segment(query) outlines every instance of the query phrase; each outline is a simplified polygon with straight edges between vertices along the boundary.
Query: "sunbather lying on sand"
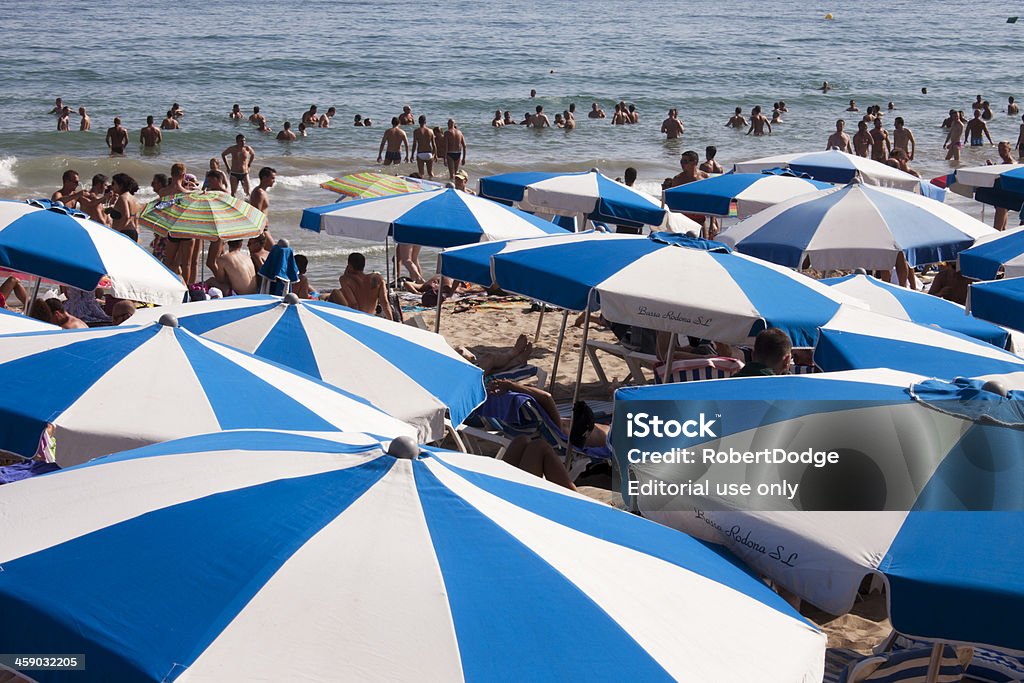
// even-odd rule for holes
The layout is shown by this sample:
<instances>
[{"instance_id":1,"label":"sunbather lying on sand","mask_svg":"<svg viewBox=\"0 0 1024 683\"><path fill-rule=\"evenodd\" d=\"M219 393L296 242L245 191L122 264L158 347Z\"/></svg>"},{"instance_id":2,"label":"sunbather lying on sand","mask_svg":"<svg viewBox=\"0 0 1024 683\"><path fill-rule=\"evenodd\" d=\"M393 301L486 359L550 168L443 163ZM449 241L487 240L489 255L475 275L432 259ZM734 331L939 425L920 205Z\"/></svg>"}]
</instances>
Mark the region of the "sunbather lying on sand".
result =
<instances>
[{"instance_id":1,"label":"sunbather lying on sand","mask_svg":"<svg viewBox=\"0 0 1024 683\"><path fill-rule=\"evenodd\" d=\"M478 356L474 354L465 347L459 347L457 350L465 359L481 368L486 375L517 367L526 363L533 351L533 345L524 334L520 334L513 346L506 350L484 353Z\"/></svg>"}]
</instances>

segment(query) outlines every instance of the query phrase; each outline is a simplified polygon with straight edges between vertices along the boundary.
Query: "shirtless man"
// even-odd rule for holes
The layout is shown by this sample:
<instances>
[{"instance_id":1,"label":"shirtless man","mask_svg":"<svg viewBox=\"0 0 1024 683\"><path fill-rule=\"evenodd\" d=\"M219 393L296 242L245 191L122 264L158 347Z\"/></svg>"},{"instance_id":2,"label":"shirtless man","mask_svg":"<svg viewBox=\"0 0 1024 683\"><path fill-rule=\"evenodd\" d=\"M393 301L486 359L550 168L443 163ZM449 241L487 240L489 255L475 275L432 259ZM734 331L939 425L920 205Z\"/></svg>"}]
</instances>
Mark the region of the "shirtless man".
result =
<instances>
[{"instance_id":1,"label":"shirtless man","mask_svg":"<svg viewBox=\"0 0 1024 683\"><path fill-rule=\"evenodd\" d=\"M892 135L893 141L892 146L894 150L903 150L906 154L908 160L913 160L916 152L916 141L911 130L905 127L904 119L901 117L896 117L894 121L895 128Z\"/></svg>"},{"instance_id":2,"label":"shirtless man","mask_svg":"<svg viewBox=\"0 0 1024 683\"><path fill-rule=\"evenodd\" d=\"M850 100L849 105L849 106L846 111L849 112L858 112L859 110L856 104L855 100Z\"/></svg>"},{"instance_id":3,"label":"shirtless man","mask_svg":"<svg viewBox=\"0 0 1024 683\"><path fill-rule=\"evenodd\" d=\"M748 126L748 123L745 117L743 116L741 107L736 107L733 116L728 121L725 127L736 129L741 129Z\"/></svg>"},{"instance_id":4,"label":"shirtless man","mask_svg":"<svg viewBox=\"0 0 1024 683\"><path fill-rule=\"evenodd\" d=\"M872 153L871 158L876 161L885 162L891 153L892 147L888 131L884 129L881 118L876 118L871 132L872 144Z\"/></svg>"},{"instance_id":5,"label":"shirtless man","mask_svg":"<svg viewBox=\"0 0 1024 683\"><path fill-rule=\"evenodd\" d=\"M335 117L336 113L336 108L332 106L333 107L329 107L326 113L320 116L318 127L323 128L329 128L331 120Z\"/></svg>"},{"instance_id":6,"label":"shirtless man","mask_svg":"<svg viewBox=\"0 0 1024 683\"><path fill-rule=\"evenodd\" d=\"M639 113L636 108L635 104L629 104L628 109L629 123L634 124L638 124L640 120Z\"/></svg>"},{"instance_id":7,"label":"shirtless man","mask_svg":"<svg viewBox=\"0 0 1024 683\"><path fill-rule=\"evenodd\" d=\"M612 125L622 125L630 123L629 117L627 111L624 109L622 104L616 104L614 113L611 121Z\"/></svg>"},{"instance_id":8,"label":"shirtless man","mask_svg":"<svg viewBox=\"0 0 1024 683\"><path fill-rule=\"evenodd\" d=\"M144 152L155 152L162 141L162 134L161 129L156 126L154 122L154 117L151 115L147 117L147 124L140 132L140 143L142 144Z\"/></svg>"},{"instance_id":9,"label":"shirtless man","mask_svg":"<svg viewBox=\"0 0 1024 683\"><path fill-rule=\"evenodd\" d=\"M592 103L592 108L588 114L588 118L595 119L601 119L606 118L605 112L599 106L597 102Z\"/></svg>"},{"instance_id":10,"label":"shirtless man","mask_svg":"<svg viewBox=\"0 0 1024 683\"><path fill-rule=\"evenodd\" d=\"M765 127L770 135L772 131L770 121L762 113L761 106L755 106L752 110L750 125L746 135L750 135L752 131L755 136L761 136L765 135Z\"/></svg>"},{"instance_id":11,"label":"shirtless man","mask_svg":"<svg viewBox=\"0 0 1024 683\"><path fill-rule=\"evenodd\" d=\"M70 123L69 119L70 113L70 107L65 106L62 110L58 118L57 125L57 131L62 132L70 132Z\"/></svg>"},{"instance_id":12,"label":"shirtless man","mask_svg":"<svg viewBox=\"0 0 1024 683\"><path fill-rule=\"evenodd\" d=\"M259 184L252 192L249 198L248 203L266 215L269 210L269 199L268 190L276 183L276 170L270 167L262 167L259 172Z\"/></svg>"},{"instance_id":13,"label":"shirtless man","mask_svg":"<svg viewBox=\"0 0 1024 683\"><path fill-rule=\"evenodd\" d=\"M409 105L405 105L402 112L398 117L400 125L415 125L415 118L411 108Z\"/></svg>"},{"instance_id":14,"label":"shirtless man","mask_svg":"<svg viewBox=\"0 0 1024 683\"><path fill-rule=\"evenodd\" d=\"M546 114L544 114L542 105L537 105L535 109L535 113L531 118L529 125L530 127L537 128L551 127L551 123Z\"/></svg>"},{"instance_id":15,"label":"shirtless man","mask_svg":"<svg viewBox=\"0 0 1024 683\"><path fill-rule=\"evenodd\" d=\"M853 153L850 136L844 132L845 124L845 119L838 119L836 122L836 131L828 138L826 146L826 151L831 150L837 150L851 154Z\"/></svg>"},{"instance_id":16,"label":"shirtless man","mask_svg":"<svg viewBox=\"0 0 1024 683\"><path fill-rule=\"evenodd\" d=\"M233 120L241 120L244 116L240 109L240 104L234 104L230 113L229 114L229 118Z\"/></svg>"},{"instance_id":17,"label":"shirtless man","mask_svg":"<svg viewBox=\"0 0 1024 683\"><path fill-rule=\"evenodd\" d=\"M872 156L873 137L868 130L867 122L862 120L858 124L858 131L853 137L852 142L855 154L862 157L869 158Z\"/></svg>"},{"instance_id":18,"label":"shirtless man","mask_svg":"<svg viewBox=\"0 0 1024 683\"><path fill-rule=\"evenodd\" d=\"M706 161L699 165L699 169L704 172L707 173L723 174L725 171L721 164L716 160L717 148L710 145L706 147Z\"/></svg>"},{"instance_id":19,"label":"shirtless man","mask_svg":"<svg viewBox=\"0 0 1024 683\"><path fill-rule=\"evenodd\" d=\"M113 126L108 129L105 138L105 143L108 147L111 155L118 155L123 156L128 143L129 138L127 129L121 125L121 118L115 117Z\"/></svg>"},{"instance_id":20,"label":"shirtless man","mask_svg":"<svg viewBox=\"0 0 1024 683\"><path fill-rule=\"evenodd\" d=\"M964 135L965 127L965 122L958 112L953 112L950 118L949 130L942 148L948 149L945 159L948 160L960 161L960 155L963 144L962 139Z\"/></svg>"},{"instance_id":21,"label":"shirtless man","mask_svg":"<svg viewBox=\"0 0 1024 683\"><path fill-rule=\"evenodd\" d=\"M950 109L947 117L943 121L940 127L947 130L949 129L952 123L958 116L956 109Z\"/></svg>"},{"instance_id":22,"label":"shirtless man","mask_svg":"<svg viewBox=\"0 0 1024 683\"><path fill-rule=\"evenodd\" d=\"M419 174L425 177L433 178L433 164L437 153L433 131L426 125L427 119L425 115L419 115L419 125L413 132L413 143L411 152L415 157Z\"/></svg>"},{"instance_id":23,"label":"shirtless man","mask_svg":"<svg viewBox=\"0 0 1024 683\"><path fill-rule=\"evenodd\" d=\"M111 221L109 215L104 211L106 202L112 198L112 192L107 176L100 174L95 174L92 179L92 184L89 191L80 195L79 208L87 213L92 220L104 225L109 225Z\"/></svg>"},{"instance_id":24,"label":"shirtless man","mask_svg":"<svg viewBox=\"0 0 1024 683\"><path fill-rule=\"evenodd\" d=\"M378 305L381 309L383 317L389 320L394 319L387 299L385 284L379 273L364 274L365 264L365 258L363 254L357 252L349 253L346 269L339 278L339 288L332 291L328 300L372 315L377 313Z\"/></svg>"},{"instance_id":25,"label":"shirtless man","mask_svg":"<svg viewBox=\"0 0 1024 683\"><path fill-rule=\"evenodd\" d=\"M249 116L248 120L253 124L259 126L261 121L265 121L265 116L260 113L260 106L253 106L253 113Z\"/></svg>"},{"instance_id":26,"label":"shirtless man","mask_svg":"<svg viewBox=\"0 0 1024 683\"><path fill-rule=\"evenodd\" d=\"M269 250L273 245L270 239L268 231L263 231L265 232L261 235L250 238L247 242L248 253L252 264L258 275L269 255Z\"/></svg>"},{"instance_id":27,"label":"shirtless man","mask_svg":"<svg viewBox=\"0 0 1024 683\"><path fill-rule=\"evenodd\" d=\"M80 177L77 171L68 168L62 175L62 184L61 188L54 192L50 198L52 202L60 202L69 207L75 207L85 191L79 191Z\"/></svg>"},{"instance_id":28,"label":"shirtless man","mask_svg":"<svg viewBox=\"0 0 1024 683\"><path fill-rule=\"evenodd\" d=\"M919 173L909 165L908 156L906 151L902 149L893 149L886 164L916 177L920 177Z\"/></svg>"},{"instance_id":29,"label":"shirtless man","mask_svg":"<svg viewBox=\"0 0 1024 683\"><path fill-rule=\"evenodd\" d=\"M56 97L54 106L48 113L51 115L57 115L59 116L65 106L61 97Z\"/></svg>"},{"instance_id":30,"label":"shirtless man","mask_svg":"<svg viewBox=\"0 0 1024 683\"><path fill-rule=\"evenodd\" d=\"M80 106L77 113L81 116L80 125L80 131L89 131L91 128L91 118L87 114L85 106Z\"/></svg>"},{"instance_id":31,"label":"shirtless man","mask_svg":"<svg viewBox=\"0 0 1024 683\"><path fill-rule=\"evenodd\" d=\"M317 107L315 104L310 106L309 110L302 115L301 122L305 123L309 126L317 126L319 123L319 116L317 112Z\"/></svg>"},{"instance_id":32,"label":"shirtless man","mask_svg":"<svg viewBox=\"0 0 1024 683\"><path fill-rule=\"evenodd\" d=\"M402 162L402 151L404 148L404 161L409 163L409 150L408 137L404 130L400 127L399 118L393 116L391 128L387 129L382 136L378 152L377 162L380 163L383 155L385 166L400 163Z\"/></svg>"},{"instance_id":33,"label":"shirtless man","mask_svg":"<svg viewBox=\"0 0 1024 683\"><path fill-rule=\"evenodd\" d=\"M664 181L662 186L664 190L704 179L709 177L708 173L698 168L699 160L699 156L695 151L689 150L682 154L680 160L681 172L675 176ZM704 228L706 217L702 214L692 214L684 213L685 216L699 223Z\"/></svg>"},{"instance_id":34,"label":"shirtless man","mask_svg":"<svg viewBox=\"0 0 1024 683\"><path fill-rule=\"evenodd\" d=\"M982 118L982 109L975 109L973 118L966 124L963 141L966 143L969 139L971 147L983 146L983 136L988 139L990 146L995 144L992 139L986 122Z\"/></svg>"},{"instance_id":35,"label":"shirtless man","mask_svg":"<svg viewBox=\"0 0 1024 683\"><path fill-rule=\"evenodd\" d=\"M246 195L250 194L250 188L248 174L250 168L255 159L255 153L252 147L248 146L244 135L238 133L235 145L228 147L222 152L221 157L229 172L230 186L230 193L235 196L240 182ZM226 158L230 155L231 161Z\"/></svg>"},{"instance_id":36,"label":"shirtless man","mask_svg":"<svg viewBox=\"0 0 1024 683\"><path fill-rule=\"evenodd\" d=\"M982 109L984 101L981 94L976 95L976 100L972 104L972 109L976 111Z\"/></svg>"},{"instance_id":37,"label":"shirtless man","mask_svg":"<svg viewBox=\"0 0 1024 683\"><path fill-rule=\"evenodd\" d=\"M291 129L291 124L288 120L283 124L283 129L277 134L276 139L280 141L290 142L296 140L296 135Z\"/></svg>"},{"instance_id":38,"label":"shirtless man","mask_svg":"<svg viewBox=\"0 0 1024 683\"><path fill-rule=\"evenodd\" d=\"M207 266L210 270L213 277L208 283L212 286L216 286L224 291L239 295L255 294L257 290L257 276L255 266L247 251L242 250L243 239L228 241L228 251L223 253L223 241L219 240L212 243L210 247L207 259Z\"/></svg>"},{"instance_id":39,"label":"shirtless man","mask_svg":"<svg viewBox=\"0 0 1024 683\"><path fill-rule=\"evenodd\" d=\"M1015 164L1012 154L1012 149L1009 141L999 141L997 149L999 156L998 164ZM1006 229L1008 216L1008 209L1000 207L996 207L994 217L993 227L995 230L1002 231ZM990 164L993 162L986 162Z\"/></svg>"},{"instance_id":40,"label":"shirtless man","mask_svg":"<svg viewBox=\"0 0 1024 683\"><path fill-rule=\"evenodd\" d=\"M463 133L458 128L454 119L448 119L447 124L447 129L444 134L446 154L446 162L449 172L449 178L454 179L455 175L458 171L460 166L466 164L466 159L467 147Z\"/></svg>"},{"instance_id":41,"label":"shirtless man","mask_svg":"<svg viewBox=\"0 0 1024 683\"><path fill-rule=\"evenodd\" d=\"M1009 96L1008 101L1007 111L1007 115L1015 115L1019 113L1019 106L1015 103L1015 99L1013 96Z\"/></svg>"},{"instance_id":42,"label":"shirtless man","mask_svg":"<svg viewBox=\"0 0 1024 683\"><path fill-rule=\"evenodd\" d=\"M668 111L668 115L661 125L661 132L665 134L667 139L677 139L684 133L684 127L682 123L678 118L677 109L673 108Z\"/></svg>"},{"instance_id":43,"label":"shirtless man","mask_svg":"<svg viewBox=\"0 0 1024 683\"><path fill-rule=\"evenodd\" d=\"M174 114L173 110L168 110L166 115L160 126L161 130L175 130L180 129L180 124Z\"/></svg>"},{"instance_id":44,"label":"shirtless man","mask_svg":"<svg viewBox=\"0 0 1024 683\"><path fill-rule=\"evenodd\" d=\"M82 320L66 312L63 302L59 299L55 298L46 299L46 305L49 309L51 317L51 321L63 329L84 329L88 327Z\"/></svg>"}]
</instances>

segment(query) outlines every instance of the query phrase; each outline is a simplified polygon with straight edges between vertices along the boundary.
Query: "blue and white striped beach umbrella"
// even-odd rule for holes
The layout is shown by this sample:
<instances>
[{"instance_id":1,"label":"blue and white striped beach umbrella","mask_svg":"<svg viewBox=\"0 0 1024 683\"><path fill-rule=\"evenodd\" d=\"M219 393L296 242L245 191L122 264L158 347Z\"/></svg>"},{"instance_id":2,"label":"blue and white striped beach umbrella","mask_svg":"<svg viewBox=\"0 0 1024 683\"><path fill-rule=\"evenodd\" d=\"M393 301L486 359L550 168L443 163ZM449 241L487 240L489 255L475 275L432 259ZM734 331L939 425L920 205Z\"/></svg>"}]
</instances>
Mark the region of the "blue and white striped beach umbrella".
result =
<instances>
[{"instance_id":1,"label":"blue and white striped beach umbrella","mask_svg":"<svg viewBox=\"0 0 1024 683\"><path fill-rule=\"evenodd\" d=\"M983 166L959 168L954 173L956 182L975 188L991 188L996 187L1002 190L1019 194L1024 193L1024 164L995 164Z\"/></svg>"},{"instance_id":2,"label":"blue and white striped beach umbrella","mask_svg":"<svg viewBox=\"0 0 1024 683\"><path fill-rule=\"evenodd\" d=\"M29 458L38 452L45 433L56 439L56 461L63 466L76 464L99 455L181 437L227 429L258 428L327 431L359 429L386 437L417 436L417 429L373 407L370 402L285 367L197 336L181 327L171 317L162 323L0 336L0 372L6 389L0 396L0 450Z\"/></svg>"},{"instance_id":3,"label":"blue and white striped beach umbrella","mask_svg":"<svg viewBox=\"0 0 1024 683\"><path fill-rule=\"evenodd\" d=\"M13 334L28 332L38 332L55 331L59 329L57 326L20 314L4 309L0 309L0 335Z\"/></svg>"},{"instance_id":4,"label":"blue and white striped beach umbrella","mask_svg":"<svg viewBox=\"0 0 1024 683\"><path fill-rule=\"evenodd\" d=\"M894 188L920 193L922 189L920 179L891 166L871 159L836 150L787 154L756 159L734 164L734 173L757 173L775 168L788 168L796 172L806 174L818 181L844 184L856 180L866 185Z\"/></svg>"},{"instance_id":5,"label":"blue and white striped beach umbrella","mask_svg":"<svg viewBox=\"0 0 1024 683\"><path fill-rule=\"evenodd\" d=\"M362 681L616 680L732 682L821 680L826 637L758 579L697 541L557 486L490 458L435 450L394 458L373 440L352 433L323 438L267 431L198 436L94 460L86 465L1 487L0 516L6 527L0 542L0 639L11 652L85 652L87 672L94 680L202 681L255 680Z\"/></svg>"},{"instance_id":6,"label":"blue and white striped beach umbrella","mask_svg":"<svg viewBox=\"0 0 1024 683\"><path fill-rule=\"evenodd\" d=\"M138 311L131 322L156 322L164 313L174 313L180 326L194 333L288 367L366 399L389 414L417 427L422 441L436 441L444 437L445 418L449 413L453 424L458 425L486 398L482 370L462 358L440 335L326 302L299 299L292 294L282 298L264 295L231 297Z\"/></svg>"},{"instance_id":7,"label":"blue and white striped beach umbrella","mask_svg":"<svg viewBox=\"0 0 1024 683\"><path fill-rule=\"evenodd\" d=\"M619 183L595 170L586 172L568 173L518 172L480 178L479 186L481 195L503 201L516 202L525 210L573 216L583 215L592 220L615 223L661 226L665 222L667 212L651 197L635 189Z\"/></svg>"},{"instance_id":8,"label":"blue and white striped beach umbrella","mask_svg":"<svg viewBox=\"0 0 1024 683\"><path fill-rule=\"evenodd\" d=\"M1011 333L1004 328L967 314L965 307L929 294L886 282L867 275L851 275L843 277L820 280L825 284L865 303L870 311L887 316L925 325L931 325L966 335L1001 348L1015 349L1016 344L1011 343Z\"/></svg>"},{"instance_id":9,"label":"blue and white striped beach umbrella","mask_svg":"<svg viewBox=\"0 0 1024 683\"><path fill-rule=\"evenodd\" d=\"M440 190L409 193L319 206L303 210L300 227L329 234L382 242L389 236L399 243L443 248L489 241L565 233L562 228L528 213L473 195L449 188Z\"/></svg>"},{"instance_id":10,"label":"blue and white striped beach umbrella","mask_svg":"<svg viewBox=\"0 0 1024 683\"><path fill-rule=\"evenodd\" d=\"M935 377L950 379L957 376L971 376L1024 370L1024 358L1005 350L961 333L943 329L934 325L919 324L849 307L843 307L833 318L820 327L814 351L814 363L826 372L873 368L888 368Z\"/></svg>"},{"instance_id":11,"label":"blue and white striped beach umbrella","mask_svg":"<svg viewBox=\"0 0 1024 683\"><path fill-rule=\"evenodd\" d=\"M966 277L978 280L993 280L998 277L1013 278L1024 276L1024 228L1016 228L977 239L974 246L958 254L958 264L960 272Z\"/></svg>"},{"instance_id":12,"label":"blue and white striped beach umbrella","mask_svg":"<svg viewBox=\"0 0 1024 683\"><path fill-rule=\"evenodd\" d=\"M796 197L765 210L722 232L717 239L740 252L792 268L808 267L820 270L858 268L888 270L895 265L898 253L903 252L910 267L953 259L962 250L971 246L977 238L994 233L993 229L959 210L911 193L852 183L844 187Z\"/></svg>"},{"instance_id":13,"label":"blue and white striped beach umbrella","mask_svg":"<svg viewBox=\"0 0 1024 683\"><path fill-rule=\"evenodd\" d=\"M980 416L1019 412L1020 398L1008 400L978 390L981 379L948 384L890 370L868 370L810 375L726 379L618 389L615 415L662 405L685 406L686 414L718 414L714 438L673 439L672 446L696 450L753 452L766 449L836 451L840 462L820 469L804 464L763 465L748 472L749 480L767 484L786 481L802 486L791 501L779 496L764 504L718 496L713 485L707 495L687 489L675 498L650 494L649 482L671 483L731 476L724 465L701 466L684 463L625 463L641 494L636 501L645 516L727 547L757 571L831 615L850 612L866 576L878 575L885 582L889 614L895 630L922 637L1024 649L1024 635L1018 619L1024 608L1024 500L1024 430L987 421ZM950 404L977 409L974 415L950 414ZM661 443L647 438L641 447L660 451ZM621 445L618 422L612 431L617 454ZM858 508L844 506L854 498L871 504Z\"/></svg>"},{"instance_id":14,"label":"blue and white striped beach umbrella","mask_svg":"<svg viewBox=\"0 0 1024 683\"><path fill-rule=\"evenodd\" d=\"M491 261L494 281L503 289L572 310L584 310L589 303L610 321L730 342L746 340L770 325L784 329L798 346L811 346L818 327L835 314L840 305L854 300L802 274L738 254L695 249L635 235L588 232L561 236L509 242L494 254L487 245L448 251L442 257L442 271L450 274L444 260L477 250ZM457 270L478 272L463 259Z\"/></svg>"},{"instance_id":15,"label":"blue and white striped beach umbrella","mask_svg":"<svg viewBox=\"0 0 1024 683\"><path fill-rule=\"evenodd\" d=\"M807 193L830 188L831 184L793 175L762 173L727 173L671 188L664 193L665 203L671 210L720 216L730 216L731 203L735 200L737 216L744 218L781 202Z\"/></svg>"},{"instance_id":16,"label":"blue and white striped beach umbrella","mask_svg":"<svg viewBox=\"0 0 1024 683\"><path fill-rule=\"evenodd\" d=\"M981 282L970 285L967 303L967 310L976 317L1017 330L1024 330L1024 276L988 282Z\"/></svg>"},{"instance_id":17,"label":"blue and white striped beach umbrella","mask_svg":"<svg viewBox=\"0 0 1024 683\"><path fill-rule=\"evenodd\" d=\"M961 168L950 174L956 188L967 188L966 196L970 196L982 203L1019 212L1024 204L1024 166L1017 164L997 164L993 165Z\"/></svg>"},{"instance_id":18,"label":"blue and white striped beach umbrella","mask_svg":"<svg viewBox=\"0 0 1024 683\"><path fill-rule=\"evenodd\" d=\"M23 202L0 200L0 267L9 269L90 291L102 285L110 287L115 297L148 303L169 304L182 302L186 291L184 284L159 261L134 241L104 225L89 220L85 214L59 206L46 209Z\"/></svg>"}]
</instances>

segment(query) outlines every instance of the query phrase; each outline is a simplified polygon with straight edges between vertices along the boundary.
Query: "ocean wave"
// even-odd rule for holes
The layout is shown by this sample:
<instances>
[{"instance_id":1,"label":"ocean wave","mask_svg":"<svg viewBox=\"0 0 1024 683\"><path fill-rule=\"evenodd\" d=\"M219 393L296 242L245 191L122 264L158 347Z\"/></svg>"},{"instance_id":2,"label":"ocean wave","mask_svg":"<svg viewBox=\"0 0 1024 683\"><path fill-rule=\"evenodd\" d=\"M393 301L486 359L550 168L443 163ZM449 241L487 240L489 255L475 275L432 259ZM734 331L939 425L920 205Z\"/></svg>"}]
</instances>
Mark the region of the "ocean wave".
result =
<instances>
[{"instance_id":1,"label":"ocean wave","mask_svg":"<svg viewBox=\"0 0 1024 683\"><path fill-rule=\"evenodd\" d=\"M18 183L18 178L14 171L14 166L17 162L17 157L13 156L0 157L0 187L15 187Z\"/></svg>"},{"instance_id":2,"label":"ocean wave","mask_svg":"<svg viewBox=\"0 0 1024 683\"><path fill-rule=\"evenodd\" d=\"M278 175L276 179L276 185L289 188L314 188L331 179L333 176L322 173L315 173L313 174L305 174L294 176Z\"/></svg>"}]
</instances>

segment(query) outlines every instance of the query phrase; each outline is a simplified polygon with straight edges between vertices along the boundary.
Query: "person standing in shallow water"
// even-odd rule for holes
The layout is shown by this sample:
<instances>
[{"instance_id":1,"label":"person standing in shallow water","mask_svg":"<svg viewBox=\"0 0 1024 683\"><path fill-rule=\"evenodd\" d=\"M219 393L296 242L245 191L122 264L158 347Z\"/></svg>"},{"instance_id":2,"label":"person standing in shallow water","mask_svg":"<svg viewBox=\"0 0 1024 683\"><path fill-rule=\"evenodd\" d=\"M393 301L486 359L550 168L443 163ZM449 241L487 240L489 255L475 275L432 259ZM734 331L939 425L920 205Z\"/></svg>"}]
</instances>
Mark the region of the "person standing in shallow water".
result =
<instances>
[{"instance_id":1,"label":"person standing in shallow water","mask_svg":"<svg viewBox=\"0 0 1024 683\"><path fill-rule=\"evenodd\" d=\"M111 155L122 156L124 155L128 142L128 131L121 124L121 118L115 117L113 126L108 129L105 138L105 142L109 149Z\"/></svg>"},{"instance_id":2,"label":"person standing in shallow water","mask_svg":"<svg viewBox=\"0 0 1024 683\"><path fill-rule=\"evenodd\" d=\"M433 166L437 152L435 144L435 133L426 125L427 119L425 115L419 115L419 127L413 131L413 144L411 152L415 158L420 176L433 178Z\"/></svg>"},{"instance_id":3,"label":"person standing in shallow water","mask_svg":"<svg viewBox=\"0 0 1024 683\"><path fill-rule=\"evenodd\" d=\"M449 178L454 180L455 174L459 171L460 165L466 164L466 157L467 147L463 133L459 130L454 119L448 119L447 124L448 129L444 132L446 155L446 162L449 172Z\"/></svg>"}]
</instances>

